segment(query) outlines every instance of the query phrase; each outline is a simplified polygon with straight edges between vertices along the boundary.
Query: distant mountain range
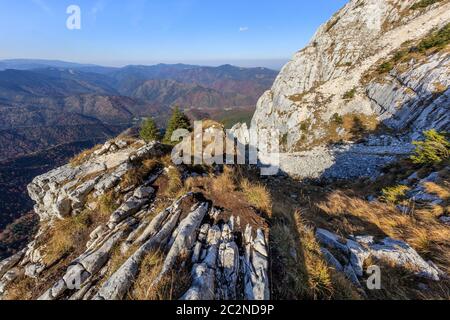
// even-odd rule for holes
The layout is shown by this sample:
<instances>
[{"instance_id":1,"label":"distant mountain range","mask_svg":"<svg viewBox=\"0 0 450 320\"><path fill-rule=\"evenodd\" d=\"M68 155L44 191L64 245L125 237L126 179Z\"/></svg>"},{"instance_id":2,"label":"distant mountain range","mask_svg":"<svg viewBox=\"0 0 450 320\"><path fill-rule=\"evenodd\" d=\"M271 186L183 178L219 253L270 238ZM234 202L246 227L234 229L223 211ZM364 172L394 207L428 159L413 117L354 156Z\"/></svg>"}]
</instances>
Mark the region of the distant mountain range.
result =
<instances>
[{"instance_id":1,"label":"distant mountain range","mask_svg":"<svg viewBox=\"0 0 450 320\"><path fill-rule=\"evenodd\" d=\"M83 69L89 71L96 70L96 72L105 72L110 71L116 69L111 67L104 67L96 65L90 64L81 64L77 63L54 60L30 59L9 59L5 60L0 60L0 72L8 69L23 70L41 69L48 68L63 68L70 69L68 68L79 69Z\"/></svg>"},{"instance_id":2,"label":"distant mountain range","mask_svg":"<svg viewBox=\"0 0 450 320\"><path fill-rule=\"evenodd\" d=\"M278 72L264 68L243 68L227 65L216 67L208 67L180 64L172 65L162 64L151 66L131 66L117 68L88 65L59 61L35 60L2 60L0 66L0 160L20 156L62 143L70 143L91 137L95 139L115 134L137 122L141 117L153 116L162 127L173 106L177 105L190 110L194 109L209 110L213 113L226 108L249 108L255 105L259 96L270 87Z\"/></svg>"}]
</instances>

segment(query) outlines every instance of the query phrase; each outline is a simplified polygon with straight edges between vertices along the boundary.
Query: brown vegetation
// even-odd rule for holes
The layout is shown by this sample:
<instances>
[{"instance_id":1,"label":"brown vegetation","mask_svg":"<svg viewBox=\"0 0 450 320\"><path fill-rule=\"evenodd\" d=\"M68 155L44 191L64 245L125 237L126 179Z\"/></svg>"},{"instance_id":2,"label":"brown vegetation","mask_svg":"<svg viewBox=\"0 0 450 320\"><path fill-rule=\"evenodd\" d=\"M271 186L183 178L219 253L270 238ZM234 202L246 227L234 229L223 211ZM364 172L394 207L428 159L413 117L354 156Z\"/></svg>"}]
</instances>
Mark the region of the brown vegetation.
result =
<instances>
[{"instance_id":1,"label":"brown vegetation","mask_svg":"<svg viewBox=\"0 0 450 320\"><path fill-rule=\"evenodd\" d=\"M84 163L95 151L100 149L103 146L101 145L97 145L90 149L86 150L85 150L75 156L69 160L70 165L73 167L79 166L80 165Z\"/></svg>"}]
</instances>

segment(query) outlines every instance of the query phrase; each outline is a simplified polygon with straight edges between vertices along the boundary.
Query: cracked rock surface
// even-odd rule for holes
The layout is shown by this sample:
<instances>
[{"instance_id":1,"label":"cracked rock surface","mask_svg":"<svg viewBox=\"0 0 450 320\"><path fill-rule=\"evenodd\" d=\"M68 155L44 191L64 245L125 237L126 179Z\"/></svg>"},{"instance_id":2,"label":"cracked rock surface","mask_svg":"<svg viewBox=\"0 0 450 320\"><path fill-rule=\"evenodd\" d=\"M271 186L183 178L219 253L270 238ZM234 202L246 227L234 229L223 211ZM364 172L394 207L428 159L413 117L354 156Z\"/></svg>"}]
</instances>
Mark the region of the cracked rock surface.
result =
<instances>
[{"instance_id":1,"label":"cracked rock surface","mask_svg":"<svg viewBox=\"0 0 450 320\"><path fill-rule=\"evenodd\" d=\"M28 277L40 281L53 266L46 261L46 239L57 221L75 218L88 208L94 212L99 208L90 201L96 199L111 191L115 192L115 208L105 220L91 229L84 249L65 266L37 298L41 300L126 300L140 272L142 262L151 253L160 252L163 256L160 270L147 289L157 288L162 281L177 268L183 268L186 273L191 275L186 292L176 298L189 300L218 299L270 299L269 293L267 231L247 225L241 226L239 216L224 217L221 209L217 208L200 193L188 193L174 200L164 209L157 211L158 192L153 183L168 171L154 168L141 185L121 186L121 179L131 170L142 165L140 161L161 155L160 146L155 143L138 145L124 141L110 141L90 155L82 164L75 166L69 164L34 179L29 188L30 194L36 202L35 210L41 219L41 225L35 240L22 251L0 263L0 298L8 289L8 285L19 277ZM122 256L123 260L112 270L113 259ZM55 262L62 263L64 256Z\"/></svg>"}]
</instances>

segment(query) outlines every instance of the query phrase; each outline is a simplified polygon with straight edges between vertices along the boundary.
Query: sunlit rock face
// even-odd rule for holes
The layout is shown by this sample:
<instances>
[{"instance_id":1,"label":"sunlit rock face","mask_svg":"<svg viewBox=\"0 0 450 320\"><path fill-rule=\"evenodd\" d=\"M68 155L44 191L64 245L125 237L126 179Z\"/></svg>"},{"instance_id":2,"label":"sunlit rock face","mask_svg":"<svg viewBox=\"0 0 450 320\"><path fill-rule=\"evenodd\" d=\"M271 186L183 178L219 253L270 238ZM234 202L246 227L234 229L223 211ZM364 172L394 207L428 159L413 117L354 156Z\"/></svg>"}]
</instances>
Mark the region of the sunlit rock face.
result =
<instances>
[{"instance_id":1,"label":"sunlit rock face","mask_svg":"<svg viewBox=\"0 0 450 320\"><path fill-rule=\"evenodd\" d=\"M411 151L410 141L421 137L423 131L429 129L448 130L450 114L449 109L449 50L431 51L424 54L409 54L408 58L384 72L379 71L383 63L390 61L401 50L410 50L433 31L441 29L450 22L450 1L443 1L419 10L410 9L414 1L388 0L352 0L319 29L306 47L295 54L291 61L285 65L271 89L260 98L250 129L258 132L264 128L270 131L279 130L282 151L289 154L282 155L281 167L285 172L302 177L344 178L373 175L386 163ZM367 161L367 166L356 167L349 171L336 164L340 159L345 163L352 162L352 154L357 154L354 162ZM356 115L370 132L361 136L353 134ZM374 130L382 124L389 129L382 132ZM340 147L334 146L339 141Z\"/></svg>"}]
</instances>

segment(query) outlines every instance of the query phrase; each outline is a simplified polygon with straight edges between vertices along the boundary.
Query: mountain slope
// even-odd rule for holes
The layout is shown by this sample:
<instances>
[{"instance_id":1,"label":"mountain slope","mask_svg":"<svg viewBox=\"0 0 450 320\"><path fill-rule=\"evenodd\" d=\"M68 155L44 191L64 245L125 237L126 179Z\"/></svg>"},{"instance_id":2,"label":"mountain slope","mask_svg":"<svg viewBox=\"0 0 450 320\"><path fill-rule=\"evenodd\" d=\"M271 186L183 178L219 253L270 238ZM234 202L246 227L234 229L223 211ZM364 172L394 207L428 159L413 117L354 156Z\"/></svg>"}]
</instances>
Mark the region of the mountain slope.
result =
<instances>
[{"instance_id":1,"label":"mountain slope","mask_svg":"<svg viewBox=\"0 0 450 320\"><path fill-rule=\"evenodd\" d=\"M271 90L266 92L259 101L252 123L253 130L264 129L279 130L283 139L282 151L291 153L282 155L282 167L286 172L305 177L317 177L322 176L336 178L375 174L385 163L410 152L407 142L419 137L424 129L449 130L449 100L448 45L448 24L450 20L450 1L441 1L423 8L413 9L413 4L418 1L352 0L328 22L321 26L307 47L298 52L282 70ZM440 29L447 43L444 47L421 49L421 43L437 37ZM365 137L366 143L332 146L337 143L357 141ZM386 125L390 130L381 130Z\"/></svg>"}]
</instances>

